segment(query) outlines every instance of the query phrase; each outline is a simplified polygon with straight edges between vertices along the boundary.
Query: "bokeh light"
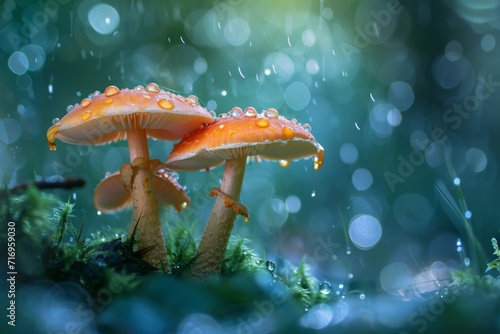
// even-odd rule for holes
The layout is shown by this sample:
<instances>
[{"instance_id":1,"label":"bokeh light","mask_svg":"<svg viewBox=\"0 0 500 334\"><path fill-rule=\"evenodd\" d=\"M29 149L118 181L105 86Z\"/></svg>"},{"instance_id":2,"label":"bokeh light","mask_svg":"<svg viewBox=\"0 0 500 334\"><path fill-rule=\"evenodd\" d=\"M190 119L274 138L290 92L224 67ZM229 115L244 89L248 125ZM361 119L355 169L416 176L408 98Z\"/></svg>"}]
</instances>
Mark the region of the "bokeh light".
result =
<instances>
[{"instance_id":1,"label":"bokeh light","mask_svg":"<svg viewBox=\"0 0 500 334\"><path fill-rule=\"evenodd\" d=\"M115 8L107 4L97 4L90 9L88 13L88 20L93 29L100 34L105 35L111 34L115 31L118 26L120 22L120 17L118 13Z\"/></svg>"},{"instance_id":2,"label":"bokeh light","mask_svg":"<svg viewBox=\"0 0 500 334\"><path fill-rule=\"evenodd\" d=\"M365 250L369 249L375 246L379 241L382 235L382 228L380 222L374 217L370 215L359 215L354 217L349 224L349 236L354 245L360 249Z\"/></svg>"},{"instance_id":3,"label":"bokeh light","mask_svg":"<svg viewBox=\"0 0 500 334\"><path fill-rule=\"evenodd\" d=\"M358 151L355 145L351 143L346 143L341 146L339 151L340 157L343 162L347 164L352 164L356 162L358 158Z\"/></svg>"}]
</instances>

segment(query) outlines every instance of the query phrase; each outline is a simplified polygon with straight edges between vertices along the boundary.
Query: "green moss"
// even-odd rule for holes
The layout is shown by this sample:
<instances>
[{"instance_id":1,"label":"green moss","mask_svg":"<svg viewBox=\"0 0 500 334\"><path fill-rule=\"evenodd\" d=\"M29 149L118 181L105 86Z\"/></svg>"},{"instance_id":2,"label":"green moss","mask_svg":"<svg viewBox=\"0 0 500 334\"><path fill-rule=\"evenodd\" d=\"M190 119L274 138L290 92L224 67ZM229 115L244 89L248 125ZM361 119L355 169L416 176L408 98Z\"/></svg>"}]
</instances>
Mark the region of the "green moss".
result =
<instances>
[{"instance_id":1,"label":"green moss","mask_svg":"<svg viewBox=\"0 0 500 334\"><path fill-rule=\"evenodd\" d=\"M127 283L130 289L140 284L142 275L160 274L184 277L189 277L189 267L196 257L197 245L193 236L194 226L181 221L176 221L167 228L168 236L166 242L169 252L170 270L166 272L152 268L141 256L150 249L137 250L135 246L135 235L118 237L110 230L97 231L87 236L83 235L83 226L74 226L72 222L74 203L68 202L57 202L54 198L31 187L23 195L9 195L2 203L0 212L5 221L12 220L20 223L20 242L17 248L26 253L22 262L21 271L27 281L43 278L58 282L71 281L80 284L94 297L99 290L117 280ZM238 276L264 271L271 272L270 282L280 280L292 299L302 308L308 308L317 303L325 301L327 297L319 292L318 280L310 275L306 264L303 260L297 268L288 264L276 272L268 270L265 260L249 247L250 240L233 235L229 242L221 273L221 280L230 280Z\"/></svg>"}]
</instances>

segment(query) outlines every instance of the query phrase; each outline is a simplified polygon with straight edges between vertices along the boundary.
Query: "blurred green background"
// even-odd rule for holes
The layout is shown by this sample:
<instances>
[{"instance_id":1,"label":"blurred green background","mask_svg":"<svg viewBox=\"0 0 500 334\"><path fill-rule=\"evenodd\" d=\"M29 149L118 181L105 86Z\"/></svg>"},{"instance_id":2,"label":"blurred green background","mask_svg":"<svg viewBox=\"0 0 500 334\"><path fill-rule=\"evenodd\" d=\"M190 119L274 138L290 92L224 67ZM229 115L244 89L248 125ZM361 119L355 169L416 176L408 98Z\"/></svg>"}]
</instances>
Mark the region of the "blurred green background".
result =
<instances>
[{"instance_id":1,"label":"blurred green background","mask_svg":"<svg viewBox=\"0 0 500 334\"><path fill-rule=\"evenodd\" d=\"M477 2L464 0L420 1L242 1L134 1L4 0L0 8L0 148L2 180L9 188L35 178L84 177L88 183L81 190L53 192L58 198L76 202L74 224L84 224L85 235L109 227L118 233L126 231L132 211L100 216L92 205L93 188L107 172L114 172L129 160L125 141L93 148L60 143L56 152L48 150L45 135L54 118L62 118L67 108L97 90L102 91L109 85L131 88L153 82L180 95L196 95L203 105L219 114L234 107L277 108L282 116L312 125L312 133L325 149L324 168L314 172L312 160L298 161L283 169L275 162L249 163L240 200L250 209L251 220L246 224L239 218L233 233L249 238L257 252L278 264L285 260L297 265L305 255L315 277L330 281L339 295L350 289L385 292L397 296L424 294L451 280L449 270L473 267L480 274L491 259L490 238L499 236L500 219L498 175L500 79L499 55L500 1ZM165 223L176 221L196 224L199 237L214 200L206 196L210 188L217 185L223 173L220 167L209 172L179 173L179 181L186 186L192 202L189 208L178 214L165 210ZM173 142L150 141L151 156L163 160L168 156Z\"/></svg>"}]
</instances>

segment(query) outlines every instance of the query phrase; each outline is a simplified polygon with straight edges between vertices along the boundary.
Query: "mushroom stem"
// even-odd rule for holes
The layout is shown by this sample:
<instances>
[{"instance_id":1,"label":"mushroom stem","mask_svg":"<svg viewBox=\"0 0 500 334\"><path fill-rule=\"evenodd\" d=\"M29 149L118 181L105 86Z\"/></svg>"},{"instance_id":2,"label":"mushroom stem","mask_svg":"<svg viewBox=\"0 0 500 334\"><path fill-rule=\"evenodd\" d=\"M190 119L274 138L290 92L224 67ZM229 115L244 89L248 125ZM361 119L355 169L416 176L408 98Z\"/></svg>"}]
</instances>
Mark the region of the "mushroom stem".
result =
<instances>
[{"instance_id":1,"label":"mushroom stem","mask_svg":"<svg viewBox=\"0 0 500 334\"><path fill-rule=\"evenodd\" d=\"M237 214L232 207L227 207L223 196L216 196L215 202L197 251L197 256L192 266L191 272L194 277L205 277L213 274L219 276L227 245ZM220 188L220 191L235 201L239 200L246 164L246 157L240 157L235 159L227 160Z\"/></svg>"},{"instance_id":2,"label":"mushroom stem","mask_svg":"<svg viewBox=\"0 0 500 334\"><path fill-rule=\"evenodd\" d=\"M166 271L168 267L167 252L159 216L158 205L154 190L154 176L149 164L150 164L146 132L144 129L127 130L128 145L131 163L131 184L128 186L132 194L133 200L133 214L132 223L129 229L129 236L135 231L138 249L144 249L154 245L153 249L145 253L144 259L157 268L164 267Z\"/></svg>"}]
</instances>

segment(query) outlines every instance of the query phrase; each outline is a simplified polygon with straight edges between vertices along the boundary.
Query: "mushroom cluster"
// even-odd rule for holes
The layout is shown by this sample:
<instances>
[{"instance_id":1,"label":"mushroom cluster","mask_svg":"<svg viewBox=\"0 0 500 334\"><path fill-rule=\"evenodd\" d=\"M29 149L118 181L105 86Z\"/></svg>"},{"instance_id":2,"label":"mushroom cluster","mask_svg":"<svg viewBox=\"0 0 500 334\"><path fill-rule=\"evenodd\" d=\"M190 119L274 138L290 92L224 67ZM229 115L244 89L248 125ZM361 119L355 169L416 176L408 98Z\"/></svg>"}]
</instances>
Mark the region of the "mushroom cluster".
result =
<instances>
[{"instance_id":1,"label":"mushroom cluster","mask_svg":"<svg viewBox=\"0 0 500 334\"><path fill-rule=\"evenodd\" d=\"M252 156L262 159L279 160L281 166L287 166L290 160L313 157L315 170L322 167L324 156L324 150L311 133L309 124L302 125L294 119L288 120L271 108L259 113L252 106L246 109L234 108L227 114L216 115L199 105L198 100L193 96L185 98L160 89L156 84L150 84L144 88L140 86L133 90L108 87L103 94L97 93L72 108L67 115L49 129L47 135L50 149L55 149L55 138L74 144L99 145L122 139L128 139L131 164L125 164L119 171L103 179L96 188L94 202L97 209L107 213L133 204L133 219L128 233L136 232L139 248L152 250L145 253L144 258L155 267L168 269L167 254L158 212L158 203L174 206L177 211L188 206L189 200L183 189L171 175L168 170L192 171L209 169L225 163L224 173L220 187L212 189L208 195L215 196L215 202L201 239L191 271L192 276L203 277L220 273L227 244L238 213L248 222L249 216L248 210L239 200L247 159ZM165 162L150 159L147 144L147 137L165 140L179 139Z\"/></svg>"}]
</instances>

